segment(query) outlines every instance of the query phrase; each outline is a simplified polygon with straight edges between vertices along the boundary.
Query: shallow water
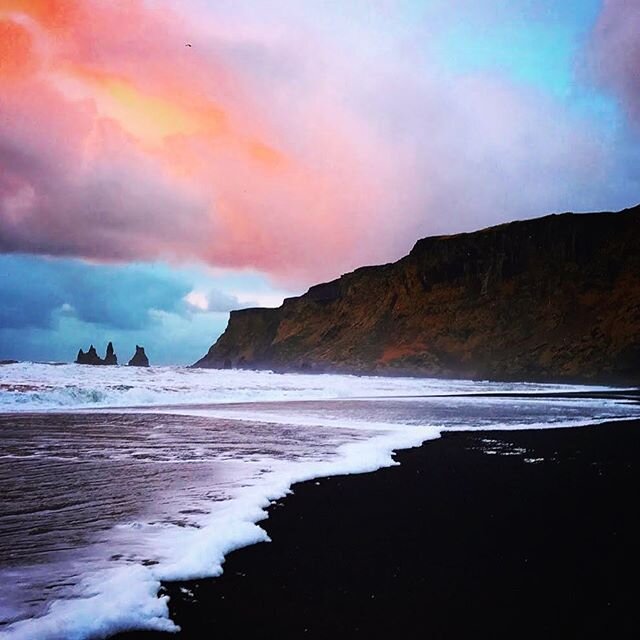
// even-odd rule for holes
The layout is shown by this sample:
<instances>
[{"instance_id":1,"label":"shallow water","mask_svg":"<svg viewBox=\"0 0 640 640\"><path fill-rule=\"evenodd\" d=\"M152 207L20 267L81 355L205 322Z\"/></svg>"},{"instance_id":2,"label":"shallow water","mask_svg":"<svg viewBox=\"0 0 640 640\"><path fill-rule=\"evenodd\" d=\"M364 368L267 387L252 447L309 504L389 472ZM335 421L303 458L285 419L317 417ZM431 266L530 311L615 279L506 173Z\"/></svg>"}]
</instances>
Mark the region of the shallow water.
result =
<instances>
[{"instance_id":1,"label":"shallow water","mask_svg":"<svg viewBox=\"0 0 640 640\"><path fill-rule=\"evenodd\" d=\"M270 502L285 495L292 483L321 476L370 471L393 463L391 451L438 437L442 430L548 428L638 417L638 406L624 400L596 398L472 396L477 393L572 391L574 387L374 378L330 375L314 376L263 372L209 371L170 368L143 370L103 367L55 366L20 364L0 368L0 468L0 634L4 638L96 638L128 628L173 629L164 598L158 598L159 581L219 575L226 552L267 538L257 524Z\"/></svg>"}]
</instances>

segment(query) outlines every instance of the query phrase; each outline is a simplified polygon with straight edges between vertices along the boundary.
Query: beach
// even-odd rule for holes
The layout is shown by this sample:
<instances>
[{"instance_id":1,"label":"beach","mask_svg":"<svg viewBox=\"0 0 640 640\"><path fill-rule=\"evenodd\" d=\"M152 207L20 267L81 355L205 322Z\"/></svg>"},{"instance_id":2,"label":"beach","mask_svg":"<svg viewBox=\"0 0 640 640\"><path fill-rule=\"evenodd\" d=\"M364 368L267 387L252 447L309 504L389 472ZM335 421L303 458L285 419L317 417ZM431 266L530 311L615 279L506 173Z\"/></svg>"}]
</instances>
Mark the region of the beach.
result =
<instances>
[{"instance_id":1,"label":"beach","mask_svg":"<svg viewBox=\"0 0 640 640\"><path fill-rule=\"evenodd\" d=\"M634 515L640 412L637 390L579 386L234 371L54 366L21 363L3 367L0 464L0 636L13 640L57 640L107 638L153 638L182 629L182 639L239 633L321 637L428 633L436 637L465 637L471 634L553 636L613 629L620 635L634 624L628 580L636 574Z\"/></svg>"},{"instance_id":2,"label":"beach","mask_svg":"<svg viewBox=\"0 0 640 640\"><path fill-rule=\"evenodd\" d=\"M438 439L396 454L399 465L366 474L333 477L294 485L292 494L272 504L262 525L273 540L229 553L220 578L164 584L172 617L182 628L179 638L202 638L245 634L283 638L395 637L461 638L474 637L630 637L639 624L634 584L638 573L637 489L640 478L640 421L620 421L579 428L445 433ZM170 634L135 632L115 636L120 640L159 639Z\"/></svg>"}]
</instances>

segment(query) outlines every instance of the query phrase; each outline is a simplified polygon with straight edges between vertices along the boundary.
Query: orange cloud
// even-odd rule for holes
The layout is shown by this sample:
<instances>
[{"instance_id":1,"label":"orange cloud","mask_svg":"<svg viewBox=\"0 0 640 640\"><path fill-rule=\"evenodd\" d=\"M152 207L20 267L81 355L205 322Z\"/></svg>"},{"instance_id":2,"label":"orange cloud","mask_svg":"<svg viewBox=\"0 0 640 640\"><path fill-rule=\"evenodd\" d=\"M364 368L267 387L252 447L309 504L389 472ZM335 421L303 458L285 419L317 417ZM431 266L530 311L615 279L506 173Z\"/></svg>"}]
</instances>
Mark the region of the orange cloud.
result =
<instances>
[{"instance_id":1,"label":"orange cloud","mask_svg":"<svg viewBox=\"0 0 640 640\"><path fill-rule=\"evenodd\" d=\"M27 29L13 21L2 18L0 13L0 82L20 79L37 69L32 50L32 39Z\"/></svg>"},{"instance_id":2,"label":"orange cloud","mask_svg":"<svg viewBox=\"0 0 640 640\"><path fill-rule=\"evenodd\" d=\"M334 275L362 263L395 257L407 250L420 234L501 220L505 214L534 213L565 206L566 197L597 162L597 150L561 116L538 104L535 97L496 82L452 83L379 52L364 41L335 42L308 23L286 32L257 1L255 12L266 11L253 24L241 10L235 19L226 14L235 8L202 7L201 3L127 0L0 0L0 250L79 256L96 260L198 260L226 267L258 269L285 279L309 282ZM553 176L553 180L522 190L532 174Z\"/></svg>"},{"instance_id":3,"label":"orange cloud","mask_svg":"<svg viewBox=\"0 0 640 640\"><path fill-rule=\"evenodd\" d=\"M19 14L23 14L30 17L50 29L58 30L65 29L78 19L80 4L75 0L0 0L0 14L7 14L12 13Z\"/></svg>"},{"instance_id":4,"label":"orange cloud","mask_svg":"<svg viewBox=\"0 0 640 640\"><path fill-rule=\"evenodd\" d=\"M184 93L178 89L174 92L163 90L155 93L138 88L135 83L124 77L74 67L67 68L65 80L72 94L90 98L94 101L100 115L115 120L129 133L144 142L159 146L166 138L177 135L220 135L228 133L224 111L212 105L194 105L183 100Z\"/></svg>"},{"instance_id":5,"label":"orange cloud","mask_svg":"<svg viewBox=\"0 0 640 640\"><path fill-rule=\"evenodd\" d=\"M358 168L359 144L343 115L324 100L308 107L308 117L318 125L307 132L298 121L290 132L285 114L274 119L268 95L256 89L217 51L202 53L184 45L187 38L178 15L151 11L143 2L67 2L8 3L3 6L11 26L24 40L22 62L18 65L17 49L11 52L16 75L31 84L15 100L16 112L28 113L34 127L23 131L48 148L35 151L34 162L50 155L75 165L51 194L51 178L26 179L34 207L20 218L5 216L5 231L17 237L16 244L31 251L34 244L54 253L75 253L101 258L167 256L177 259L196 259L231 267L252 267L295 278L307 273L326 274L359 258L348 251L365 222L358 212L371 210L370 199L382 197L381 183ZM123 193L145 191L150 179L189 202L169 212L142 213L136 200L125 201ZM116 252L103 249L93 256L81 229L97 228L120 245ZM73 221L57 212L46 213L45 202L63 204L65 188ZM82 204L96 191L111 204L88 210ZM169 219L191 231L163 235ZM110 198L104 197L105 172L110 165ZM134 179L145 164L145 186L137 187ZM26 67L42 69L36 80L28 81ZM54 138L65 135L67 144L55 146ZM63 231L79 238L58 241ZM127 169L126 161L136 161L136 172ZM314 250L309 250L308 238L313 237ZM56 120L46 110L56 111Z\"/></svg>"},{"instance_id":6,"label":"orange cloud","mask_svg":"<svg viewBox=\"0 0 640 640\"><path fill-rule=\"evenodd\" d=\"M38 151L32 161L36 164L52 151L54 139L62 134L79 145L68 149L68 161L83 167L86 173L76 175L68 196L73 201L74 189L91 188L92 172L115 157L114 151L145 155L157 174L153 178L180 192L191 192L193 199L200 201L201 213L197 230L216 228L223 235L229 226L249 227L239 203L243 199L232 196L227 185L236 180L229 174L240 170L248 177L251 172L271 172L285 167L285 155L253 116L254 107L247 102L242 103L217 62L184 52L184 35L171 29L172 16L152 14L142 2L21 2L16 0L0 4L2 56L1 83L20 79L24 86L4 107L9 117L27 116L34 124L21 132L52 146ZM185 258L208 258L215 262L215 251L203 250L204 237L190 247L176 243L173 251L165 238L145 250L145 257L155 245L158 251ZM34 213L21 218L23 224L41 227L30 231L56 234L57 228L50 215ZM6 230L24 238L30 230L17 228L15 213L9 215L9 205L5 207ZM83 113L73 126L62 114ZM172 211L177 224L184 224L184 211ZM107 220L121 215L104 211L98 215ZM61 117L56 122L46 110L57 109ZM84 212L85 221L87 227L92 226L92 212ZM29 81L29 74L41 68L39 77ZM123 211L131 208L131 202L119 201ZM35 186L36 203L44 185ZM144 221L153 229L155 220ZM121 185L112 184L113 190L121 190ZM204 75L197 67L206 66ZM58 151L62 158L65 144ZM44 194L41 200L52 199Z\"/></svg>"}]
</instances>

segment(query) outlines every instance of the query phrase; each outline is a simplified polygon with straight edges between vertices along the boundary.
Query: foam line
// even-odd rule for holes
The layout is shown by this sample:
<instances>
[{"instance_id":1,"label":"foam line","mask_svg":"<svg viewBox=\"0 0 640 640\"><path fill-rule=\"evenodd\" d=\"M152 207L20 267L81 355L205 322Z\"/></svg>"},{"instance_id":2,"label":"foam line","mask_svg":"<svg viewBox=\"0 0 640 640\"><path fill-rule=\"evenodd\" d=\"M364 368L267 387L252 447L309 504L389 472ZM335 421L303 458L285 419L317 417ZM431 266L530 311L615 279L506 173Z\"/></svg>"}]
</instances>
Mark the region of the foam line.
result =
<instances>
[{"instance_id":1,"label":"foam line","mask_svg":"<svg viewBox=\"0 0 640 640\"><path fill-rule=\"evenodd\" d=\"M393 451L418 446L427 440L440 437L440 430L433 428L411 428L376 436L371 439L341 445L333 461L284 465L270 477L269 481L246 489L228 504L222 515L218 514L199 529L174 528L169 530L163 547L164 562L151 567L136 565L94 574L83 582L77 598L52 602L45 616L18 622L8 627L1 636L7 640L81 640L105 637L125 630L142 629L177 632L179 628L168 617L168 597L158 595L161 580L183 580L218 576L222 573L225 556L234 550L270 539L258 523L268 517L267 509L272 502L285 497L296 483L329 476L370 472L394 464Z\"/></svg>"}]
</instances>

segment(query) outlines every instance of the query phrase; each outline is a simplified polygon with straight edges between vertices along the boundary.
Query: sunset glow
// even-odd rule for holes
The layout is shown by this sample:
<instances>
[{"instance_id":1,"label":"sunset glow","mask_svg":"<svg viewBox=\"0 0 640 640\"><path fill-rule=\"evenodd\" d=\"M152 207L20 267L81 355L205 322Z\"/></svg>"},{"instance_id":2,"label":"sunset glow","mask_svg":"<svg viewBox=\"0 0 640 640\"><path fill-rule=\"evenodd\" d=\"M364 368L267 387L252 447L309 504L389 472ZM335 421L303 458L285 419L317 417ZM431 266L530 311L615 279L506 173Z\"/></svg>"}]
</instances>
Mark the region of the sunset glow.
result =
<instances>
[{"instance_id":1,"label":"sunset glow","mask_svg":"<svg viewBox=\"0 0 640 640\"><path fill-rule=\"evenodd\" d=\"M425 235L457 232L554 211L617 209L636 203L639 179L629 160L638 154L637 30L640 20L636 7L623 0L555 3L545 0L519 8L500 0L483 3L404 0L398 3L245 1L210 3L199 0L0 0L0 250L4 253L80 260L90 265L151 263L258 274L277 289L294 292L362 265L398 259Z\"/></svg>"}]
</instances>

